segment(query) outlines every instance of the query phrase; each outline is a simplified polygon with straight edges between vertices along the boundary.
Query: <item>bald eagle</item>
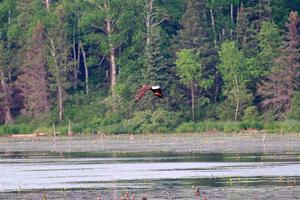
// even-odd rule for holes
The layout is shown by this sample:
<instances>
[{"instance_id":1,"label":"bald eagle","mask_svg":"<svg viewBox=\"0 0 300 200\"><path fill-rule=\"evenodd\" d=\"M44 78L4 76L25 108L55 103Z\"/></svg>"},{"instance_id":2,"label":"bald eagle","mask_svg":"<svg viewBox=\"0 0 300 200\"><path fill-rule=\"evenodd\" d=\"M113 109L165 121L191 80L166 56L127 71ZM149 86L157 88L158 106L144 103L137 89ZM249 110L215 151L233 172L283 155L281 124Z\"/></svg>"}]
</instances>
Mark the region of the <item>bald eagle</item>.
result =
<instances>
[{"instance_id":1,"label":"bald eagle","mask_svg":"<svg viewBox=\"0 0 300 200\"><path fill-rule=\"evenodd\" d=\"M160 88L160 86L159 86L144 85L140 87L137 91L135 98L135 102L138 102L145 94L146 93L151 90L155 96L159 98L163 98L164 96Z\"/></svg>"}]
</instances>

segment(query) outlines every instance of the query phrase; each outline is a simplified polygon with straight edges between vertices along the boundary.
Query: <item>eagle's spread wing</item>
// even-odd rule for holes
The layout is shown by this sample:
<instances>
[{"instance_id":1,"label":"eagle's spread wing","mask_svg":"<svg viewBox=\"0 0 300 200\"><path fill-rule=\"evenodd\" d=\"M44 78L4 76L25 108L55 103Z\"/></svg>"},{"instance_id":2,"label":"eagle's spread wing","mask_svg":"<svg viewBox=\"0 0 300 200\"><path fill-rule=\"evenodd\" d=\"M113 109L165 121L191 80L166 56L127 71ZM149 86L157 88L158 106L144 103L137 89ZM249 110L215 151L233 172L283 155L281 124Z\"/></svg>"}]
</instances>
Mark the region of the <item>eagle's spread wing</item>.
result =
<instances>
[{"instance_id":1,"label":"eagle's spread wing","mask_svg":"<svg viewBox=\"0 0 300 200\"><path fill-rule=\"evenodd\" d=\"M135 102L138 102L144 95L144 94L150 90L151 90L151 86L149 85L144 85L138 89L135 97Z\"/></svg>"},{"instance_id":2,"label":"eagle's spread wing","mask_svg":"<svg viewBox=\"0 0 300 200\"><path fill-rule=\"evenodd\" d=\"M144 85L138 89L135 97L135 102L138 102L145 94L146 93L151 90L154 93L152 94L160 98L163 98L163 94L160 88L160 86L159 86Z\"/></svg>"}]
</instances>

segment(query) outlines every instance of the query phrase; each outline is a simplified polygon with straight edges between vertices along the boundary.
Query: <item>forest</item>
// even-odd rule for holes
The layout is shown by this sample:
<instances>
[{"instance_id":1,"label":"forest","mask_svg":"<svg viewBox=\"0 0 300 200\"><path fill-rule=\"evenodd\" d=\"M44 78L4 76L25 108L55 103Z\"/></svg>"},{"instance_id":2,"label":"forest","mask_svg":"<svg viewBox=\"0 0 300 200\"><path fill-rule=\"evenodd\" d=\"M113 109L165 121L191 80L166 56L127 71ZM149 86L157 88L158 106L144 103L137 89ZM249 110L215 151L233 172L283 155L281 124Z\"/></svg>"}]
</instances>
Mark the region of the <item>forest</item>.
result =
<instances>
[{"instance_id":1,"label":"forest","mask_svg":"<svg viewBox=\"0 0 300 200\"><path fill-rule=\"evenodd\" d=\"M0 134L43 132L51 133L54 127L60 135L70 132L86 134L113 133L185 132L216 130L223 131L237 131L246 129L296 131L300 131L300 25L299 18L300 0L82 0L0 0ZM134 102L136 91L144 84L159 85L165 96L162 100L148 93L138 102Z\"/></svg>"}]
</instances>

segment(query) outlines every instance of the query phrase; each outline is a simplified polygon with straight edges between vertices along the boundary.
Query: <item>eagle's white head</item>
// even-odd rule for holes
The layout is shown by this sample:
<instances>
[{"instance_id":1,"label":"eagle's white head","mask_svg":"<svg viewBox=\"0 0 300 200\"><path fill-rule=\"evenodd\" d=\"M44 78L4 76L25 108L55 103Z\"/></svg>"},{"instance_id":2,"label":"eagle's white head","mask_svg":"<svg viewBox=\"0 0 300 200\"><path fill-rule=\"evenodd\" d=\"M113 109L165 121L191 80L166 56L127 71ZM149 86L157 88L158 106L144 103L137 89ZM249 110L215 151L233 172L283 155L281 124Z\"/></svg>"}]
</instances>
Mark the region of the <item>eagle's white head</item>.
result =
<instances>
[{"instance_id":1,"label":"eagle's white head","mask_svg":"<svg viewBox=\"0 0 300 200\"><path fill-rule=\"evenodd\" d=\"M155 89L153 90L158 89L161 87L159 86L152 86L151 89Z\"/></svg>"}]
</instances>

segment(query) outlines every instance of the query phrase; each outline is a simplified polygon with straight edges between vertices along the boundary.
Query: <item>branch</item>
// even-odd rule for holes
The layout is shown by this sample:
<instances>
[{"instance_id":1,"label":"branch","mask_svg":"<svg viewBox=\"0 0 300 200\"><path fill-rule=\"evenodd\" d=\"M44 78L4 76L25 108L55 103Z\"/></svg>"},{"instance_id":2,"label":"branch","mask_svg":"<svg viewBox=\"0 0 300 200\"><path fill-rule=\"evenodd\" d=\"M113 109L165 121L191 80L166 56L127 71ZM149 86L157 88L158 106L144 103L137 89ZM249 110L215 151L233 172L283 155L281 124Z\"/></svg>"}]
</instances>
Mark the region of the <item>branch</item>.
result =
<instances>
[{"instance_id":1,"label":"branch","mask_svg":"<svg viewBox=\"0 0 300 200\"><path fill-rule=\"evenodd\" d=\"M164 18L159 21L160 22L155 23L155 26L157 26L161 24L161 23L165 21L170 17L164 17Z\"/></svg>"}]
</instances>

